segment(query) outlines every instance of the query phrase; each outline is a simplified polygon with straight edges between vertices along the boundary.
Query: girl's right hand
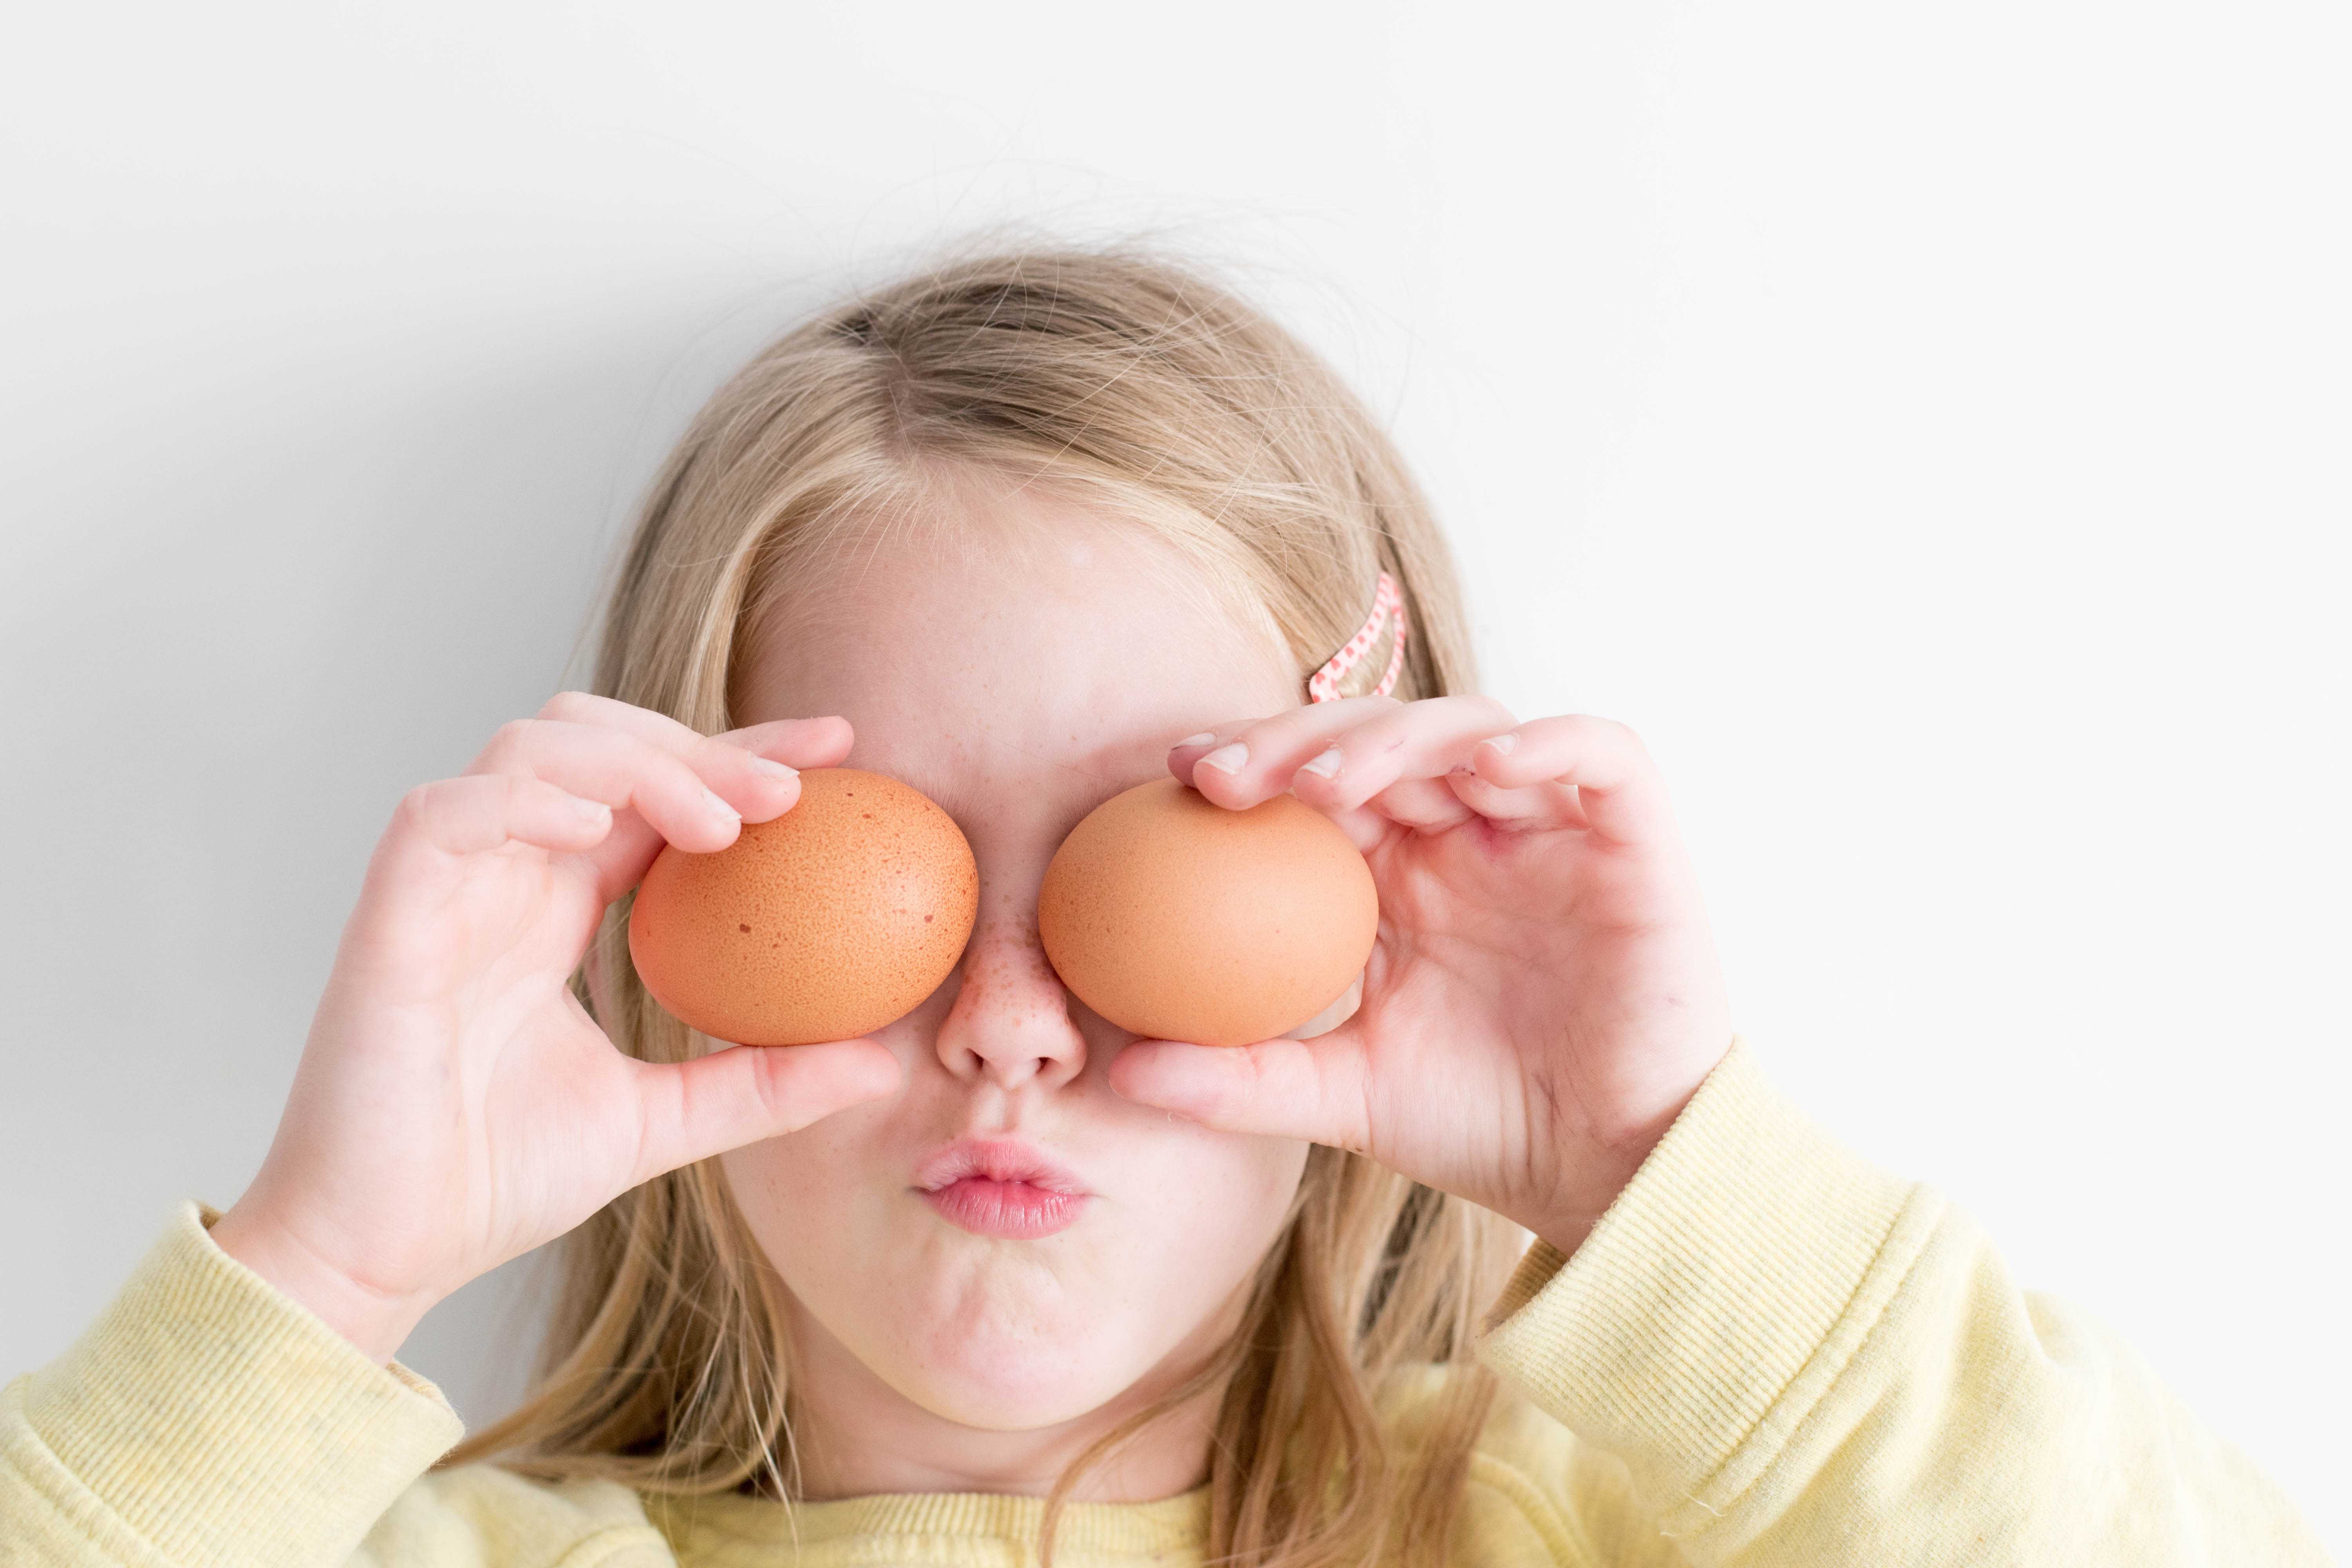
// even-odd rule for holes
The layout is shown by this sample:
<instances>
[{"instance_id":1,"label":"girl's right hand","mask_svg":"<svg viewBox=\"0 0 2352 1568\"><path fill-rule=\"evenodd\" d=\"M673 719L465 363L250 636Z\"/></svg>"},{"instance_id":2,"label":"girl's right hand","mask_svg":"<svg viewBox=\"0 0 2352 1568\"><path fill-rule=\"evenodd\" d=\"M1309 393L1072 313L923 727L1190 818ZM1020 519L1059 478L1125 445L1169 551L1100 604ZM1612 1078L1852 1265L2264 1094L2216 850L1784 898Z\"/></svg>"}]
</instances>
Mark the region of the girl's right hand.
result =
<instances>
[{"instance_id":1,"label":"girl's right hand","mask_svg":"<svg viewBox=\"0 0 2352 1568\"><path fill-rule=\"evenodd\" d=\"M404 797L373 856L271 1146L256 1180L210 1232L216 1243L383 1363L429 1308L471 1279L575 1226L620 1193L669 1170L748 1142L793 1131L840 1108L895 1091L901 1069L888 1050L869 1039L784 1048L731 1047L679 1065L646 1064L617 1051L568 986L608 904L638 883L665 842L699 853L730 845L742 821L772 819L799 799L798 767L836 765L852 747L851 726L839 717L773 721L709 738L658 713L605 698L566 691L529 720L505 725L462 776L421 785Z\"/></svg>"}]
</instances>

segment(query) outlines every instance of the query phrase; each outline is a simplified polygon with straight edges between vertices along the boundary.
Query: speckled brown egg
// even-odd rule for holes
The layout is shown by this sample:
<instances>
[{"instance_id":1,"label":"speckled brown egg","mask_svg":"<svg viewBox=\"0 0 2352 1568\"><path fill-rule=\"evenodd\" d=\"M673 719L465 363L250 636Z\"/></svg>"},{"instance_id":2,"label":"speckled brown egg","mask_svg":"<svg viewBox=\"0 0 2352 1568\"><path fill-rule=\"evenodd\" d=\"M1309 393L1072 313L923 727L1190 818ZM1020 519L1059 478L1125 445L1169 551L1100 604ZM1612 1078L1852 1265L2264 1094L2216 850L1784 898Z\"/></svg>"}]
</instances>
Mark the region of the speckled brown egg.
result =
<instances>
[{"instance_id":1,"label":"speckled brown egg","mask_svg":"<svg viewBox=\"0 0 2352 1568\"><path fill-rule=\"evenodd\" d=\"M629 947L636 971L660 1005L688 1026L722 1041L771 1047L857 1037L908 1014L931 994L958 963L976 919L979 884L974 853L955 821L930 798L898 779L855 768L803 770L799 801L770 822L744 824L734 844L707 855L664 847L638 888L629 923Z\"/></svg>"},{"instance_id":2,"label":"speckled brown egg","mask_svg":"<svg viewBox=\"0 0 2352 1568\"><path fill-rule=\"evenodd\" d=\"M1218 805L1171 776L1131 788L1101 804L1072 830L1049 864L1040 892L1038 924L1046 954L1066 986L1103 1018L1140 1036L1221 1046L1249 1044L1282 1036L1336 1003L1363 969L1376 941L1379 902L1370 868L1343 830L1324 815L1286 793L1239 812Z\"/></svg>"}]
</instances>

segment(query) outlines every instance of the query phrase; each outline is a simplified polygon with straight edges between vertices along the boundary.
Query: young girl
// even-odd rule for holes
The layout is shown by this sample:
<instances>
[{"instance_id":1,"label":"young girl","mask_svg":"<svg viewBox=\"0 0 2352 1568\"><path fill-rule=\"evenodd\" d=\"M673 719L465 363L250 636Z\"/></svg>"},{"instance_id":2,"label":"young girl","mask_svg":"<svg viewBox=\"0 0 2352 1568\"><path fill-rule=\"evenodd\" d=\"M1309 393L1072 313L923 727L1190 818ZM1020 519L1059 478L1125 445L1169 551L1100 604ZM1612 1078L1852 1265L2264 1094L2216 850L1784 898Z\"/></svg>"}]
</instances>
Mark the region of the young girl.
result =
<instances>
[{"instance_id":1,"label":"young girl","mask_svg":"<svg viewBox=\"0 0 2352 1568\"><path fill-rule=\"evenodd\" d=\"M763 352L705 407L657 482L612 589L595 686L501 729L466 773L411 791L375 850L267 1162L230 1211L186 1203L108 1310L62 1358L7 1385L0 1411L0 1563L174 1564L1114 1563L2284 1563L2323 1560L2286 1500L2092 1320L2017 1286L1965 1215L1836 1146L1771 1086L1765 1052L1739 1039L1663 784L1635 735L1590 715L1518 719L1479 693L1448 552L1398 454L1326 366L1232 296L1148 258L1071 253L971 259L841 305ZM664 843L710 852L798 799L797 769L839 764L892 773L951 812L978 858L981 909L959 969L919 1007L866 1038L796 1048L732 1047L690 1033L648 998L627 958L629 893ZM1091 1013L1056 980L1034 929L1039 880L1058 843L1096 804L1168 772L1225 808L1289 792L1346 829L1377 880L1380 936L1363 975L1324 1016L1245 1049L1135 1038ZM393 1358L423 1313L471 1278L558 1237L565 1270L536 1385L522 1408L469 1439L438 1389Z\"/></svg>"}]
</instances>

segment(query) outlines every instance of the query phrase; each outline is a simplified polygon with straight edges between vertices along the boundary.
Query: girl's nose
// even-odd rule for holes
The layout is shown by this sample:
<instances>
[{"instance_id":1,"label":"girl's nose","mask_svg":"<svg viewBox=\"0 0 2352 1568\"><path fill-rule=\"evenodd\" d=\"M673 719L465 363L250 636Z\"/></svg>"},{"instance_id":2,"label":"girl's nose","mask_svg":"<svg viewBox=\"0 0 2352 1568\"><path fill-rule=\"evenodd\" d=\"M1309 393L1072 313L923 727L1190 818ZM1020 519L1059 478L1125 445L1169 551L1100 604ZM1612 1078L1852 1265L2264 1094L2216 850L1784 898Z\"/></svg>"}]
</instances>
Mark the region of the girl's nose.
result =
<instances>
[{"instance_id":1,"label":"girl's nose","mask_svg":"<svg viewBox=\"0 0 2352 1568\"><path fill-rule=\"evenodd\" d=\"M1072 1080L1086 1065L1086 1041L1069 1015L1068 995L1045 956L1030 910L996 913L985 910L964 957L961 987L937 1035L937 1055L952 1074L967 1081L986 1080L1009 1090L1027 1084L1050 1090Z\"/></svg>"}]
</instances>

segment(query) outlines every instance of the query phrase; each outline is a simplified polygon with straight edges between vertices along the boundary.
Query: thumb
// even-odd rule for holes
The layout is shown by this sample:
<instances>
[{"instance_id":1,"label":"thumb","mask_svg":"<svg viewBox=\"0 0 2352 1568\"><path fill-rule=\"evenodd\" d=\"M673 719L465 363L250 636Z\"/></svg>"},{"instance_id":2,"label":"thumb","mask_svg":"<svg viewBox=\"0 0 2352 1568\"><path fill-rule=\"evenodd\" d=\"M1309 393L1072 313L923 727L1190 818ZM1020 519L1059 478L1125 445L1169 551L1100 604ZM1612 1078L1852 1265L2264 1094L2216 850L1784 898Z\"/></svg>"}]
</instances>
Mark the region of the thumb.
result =
<instances>
[{"instance_id":1,"label":"thumb","mask_svg":"<svg viewBox=\"0 0 2352 1568\"><path fill-rule=\"evenodd\" d=\"M1361 1151L1369 1146L1363 1052L1351 1031L1344 1026L1309 1039L1278 1038L1245 1047L1213 1047L1164 1040L1138 1040L1120 1050L1107 1070L1111 1088L1131 1101L1164 1109L1219 1130L1292 1137Z\"/></svg>"},{"instance_id":2,"label":"thumb","mask_svg":"<svg viewBox=\"0 0 2352 1568\"><path fill-rule=\"evenodd\" d=\"M638 1166L631 1184L750 1142L790 1133L848 1106L889 1095L899 1088L903 1074L896 1057L879 1043L861 1038L808 1046L786 1047L736 1046L677 1064L638 1063L640 1127Z\"/></svg>"}]
</instances>

